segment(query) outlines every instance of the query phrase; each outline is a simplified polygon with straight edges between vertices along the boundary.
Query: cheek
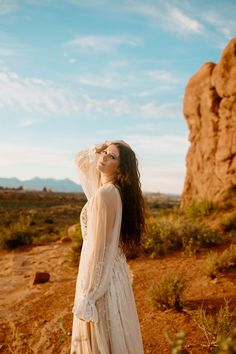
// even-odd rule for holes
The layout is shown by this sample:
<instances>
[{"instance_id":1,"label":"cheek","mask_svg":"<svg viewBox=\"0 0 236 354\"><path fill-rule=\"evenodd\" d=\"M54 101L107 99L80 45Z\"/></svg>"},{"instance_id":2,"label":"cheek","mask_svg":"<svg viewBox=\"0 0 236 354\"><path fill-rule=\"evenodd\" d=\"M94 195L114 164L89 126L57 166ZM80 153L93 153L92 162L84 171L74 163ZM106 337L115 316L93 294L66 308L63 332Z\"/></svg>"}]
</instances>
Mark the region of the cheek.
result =
<instances>
[{"instance_id":1,"label":"cheek","mask_svg":"<svg viewBox=\"0 0 236 354\"><path fill-rule=\"evenodd\" d=\"M118 167L119 166L116 160L114 163L113 161L112 167L111 167L113 172L115 173L116 171L117 173Z\"/></svg>"}]
</instances>

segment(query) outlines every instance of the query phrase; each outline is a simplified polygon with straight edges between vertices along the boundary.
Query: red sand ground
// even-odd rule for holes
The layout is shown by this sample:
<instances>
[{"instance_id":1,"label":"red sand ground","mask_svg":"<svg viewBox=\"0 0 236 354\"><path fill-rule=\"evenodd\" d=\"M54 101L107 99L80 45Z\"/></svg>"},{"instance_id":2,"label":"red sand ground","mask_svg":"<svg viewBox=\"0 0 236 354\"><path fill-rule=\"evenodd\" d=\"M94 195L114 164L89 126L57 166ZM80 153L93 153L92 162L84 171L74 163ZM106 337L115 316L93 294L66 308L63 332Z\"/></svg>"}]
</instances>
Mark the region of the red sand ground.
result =
<instances>
[{"instance_id":1,"label":"red sand ground","mask_svg":"<svg viewBox=\"0 0 236 354\"><path fill-rule=\"evenodd\" d=\"M61 354L69 352L70 346L72 319L71 311L74 299L75 283L77 272L77 268L70 263L70 244L58 241L51 244L7 252L0 252L0 353L12 353ZM130 260L129 264L134 274L134 291L138 310L145 349L145 353L156 354L162 354L170 352L165 338L163 334L163 328L167 325L169 329L169 334L173 337L181 328L185 331L187 342L186 347L191 354L201 354L208 353L206 340L203 333L198 327L191 314L186 312L180 313L170 310L163 312L152 307L148 302L147 290L154 278L159 279L163 274L181 272L189 281L189 287L186 293L186 299L192 311L203 304L212 310L217 309L224 304L224 299L231 299L231 306L235 305L236 288L234 283L235 275L235 270L230 271L219 278L217 282L213 282L205 273L204 263L207 251L196 256L189 257L179 252L154 260L146 258L139 258L135 260ZM51 276L49 283L32 285L35 271L49 271Z\"/></svg>"}]
</instances>

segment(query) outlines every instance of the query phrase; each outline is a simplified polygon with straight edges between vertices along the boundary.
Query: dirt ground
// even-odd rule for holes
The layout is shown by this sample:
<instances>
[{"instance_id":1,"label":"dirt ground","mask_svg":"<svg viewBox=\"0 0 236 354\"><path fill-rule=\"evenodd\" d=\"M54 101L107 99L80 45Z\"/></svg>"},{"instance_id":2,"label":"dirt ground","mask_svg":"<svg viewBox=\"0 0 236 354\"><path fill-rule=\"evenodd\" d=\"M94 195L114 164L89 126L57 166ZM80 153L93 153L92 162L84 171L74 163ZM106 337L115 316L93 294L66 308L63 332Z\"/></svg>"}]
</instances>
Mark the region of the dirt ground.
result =
<instances>
[{"instance_id":1,"label":"dirt ground","mask_svg":"<svg viewBox=\"0 0 236 354\"><path fill-rule=\"evenodd\" d=\"M9 353L26 354L30 353L43 354L69 353L71 336L72 316L71 310L73 305L77 268L71 263L70 256L71 244L59 241L50 244L19 249L13 251L0 253L0 353ZM236 293L235 279L236 271L232 270L218 278L217 282L210 279L205 273L204 262L207 254L205 250L197 255L190 257L179 252L154 260L147 258L139 258L128 262L134 276L133 284L143 338L145 353L156 354L169 353L168 345L162 330L167 326L171 338L181 329L185 331L187 341L186 347L191 354L201 354L208 353L206 340L203 333L198 327L191 313L202 305L212 310L219 309L220 305L224 305L224 299L231 299L230 305L235 307ZM169 273L182 273L190 283L186 293L186 300L191 311L179 313L173 310L163 311L154 308L148 301L147 291L153 279L158 279L163 275ZM48 283L33 285L35 271L48 271L51 275Z\"/></svg>"}]
</instances>

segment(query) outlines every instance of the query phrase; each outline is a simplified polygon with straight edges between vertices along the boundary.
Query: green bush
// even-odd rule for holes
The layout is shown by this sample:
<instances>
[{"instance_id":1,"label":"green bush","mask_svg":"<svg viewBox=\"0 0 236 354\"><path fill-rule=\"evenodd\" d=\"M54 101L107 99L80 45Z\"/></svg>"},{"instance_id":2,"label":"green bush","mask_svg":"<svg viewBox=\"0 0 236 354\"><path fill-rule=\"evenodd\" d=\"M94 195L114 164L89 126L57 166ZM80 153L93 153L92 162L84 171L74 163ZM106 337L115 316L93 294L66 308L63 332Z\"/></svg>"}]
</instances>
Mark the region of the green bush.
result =
<instances>
[{"instance_id":1,"label":"green bush","mask_svg":"<svg viewBox=\"0 0 236 354\"><path fill-rule=\"evenodd\" d=\"M154 218L150 218L147 223L147 231L143 239L143 245L145 252L153 258L155 258L160 255L163 255L170 251L174 251L180 249L182 246L181 240L177 231L176 225L174 221L166 219L162 219L158 221Z\"/></svg>"},{"instance_id":2,"label":"green bush","mask_svg":"<svg viewBox=\"0 0 236 354\"><path fill-rule=\"evenodd\" d=\"M212 212L218 209L218 205L215 203L206 199L201 199L203 200L193 200L188 204L184 210L185 215L192 218L197 217L202 217L210 215Z\"/></svg>"},{"instance_id":3,"label":"green bush","mask_svg":"<svg viewBox=\"0 0 236 354\"><path fill-rule=\"evenodd\" d=\"M165 218L149 218L147 221L147 231L142 240L144 251L153 258L160 256L172 251L183 249L186 253L190 255L198 251L203 247L208 247L220 244L222 241L218 233L202 223L189 221L183 218L175 218L170 216Z\"/></svg>"},{"instance_id":4,"label":"green bush","mask_svg":"<svg viewBox=\"0 0 236 354\"><path fill-rule=\"evenodd\" d=\"M206 260L206 264L207 272L211 277L215 277L218 273L222 272L227 269L236 266L236 245L231 245L229 248L225 249L222 253L216 252L211 252L208 256Z\"/></svg>"},{"instance_id":5,"label":"green bush","mask_svg":"<svg viewBox=\"0 0 236 354\"><path fill-rule=\"evenodd\" d=\"M197 252L202 248L206 248L221 244L222 240L216 230L211 229L211 228L203 223L183 221L178 226L182 242L182 247L186 253L190 255Z\"/></svg>"},{"instance_id":6,"label":"green bush","mask_svg":"<svg viewBox=\"0 0 236 354\"><path fill-rule=\"evenodd\" d=\"M229 215L224 217L221 222L220 225L221 229L226 232L236 231L236 212L234 212Z\"/></svg>"},{"instance_id":7,"label":"green bush","mask_svg":"<svg viewBox=\"0 0 236 354\"><path fill-rule=\"evenodd\" d=\"M164 310L169 308L173 308L177 310L177 311L181 311L183 307L184 302L183 300L184 296L184 292L187 287L187 282L182 275L170 274L165 276L164 276L158 281L153 281L148 291L148 296L151 303L155 306L159 307Z\"/></svg>"},{"instance_id":8,"label":"green bush","mask_svg":"<svg viewBox=\"0 0 236 354\"><path fill-rule=\"evenodd\" d=\"M1 233L0 243L0 247L3 249L11 249L16 248L19 246L32 244L34 234L31 230L30 226L32 218L32 216L30 215L26 215L20 214L19 219L18 221L14 223L10 223L8 227L2 228Z\"/></svg>"}]
</instances>

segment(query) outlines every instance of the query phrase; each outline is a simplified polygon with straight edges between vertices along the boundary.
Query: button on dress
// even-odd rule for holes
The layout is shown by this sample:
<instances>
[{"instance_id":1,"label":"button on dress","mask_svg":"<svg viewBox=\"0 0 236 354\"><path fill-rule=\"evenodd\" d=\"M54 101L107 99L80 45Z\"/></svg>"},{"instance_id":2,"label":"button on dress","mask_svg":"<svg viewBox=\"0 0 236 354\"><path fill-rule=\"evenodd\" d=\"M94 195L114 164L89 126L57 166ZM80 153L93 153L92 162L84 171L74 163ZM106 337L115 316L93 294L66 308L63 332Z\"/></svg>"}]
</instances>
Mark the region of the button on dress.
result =
<instances>
[{"instance_id":1,"label":"button on dress","mask_svg":"<svg viewBox=\"0 0 236 354\"><path fill-rule=\"evenodd\" d=\"M132 286L132 276L124 254L120 246L119 247L122 213L122 204L119 191L114 185L109 183L101 186L99 172L95 169L99 155L95 152L95 148L81 150L76 157L76 161L80 181L88 200L81 212L80 219L83 240L76 286L74 303L72 311L73 315L72 336L70 354L144 354L139 321Z\"/></svg>"}]
</instances>

